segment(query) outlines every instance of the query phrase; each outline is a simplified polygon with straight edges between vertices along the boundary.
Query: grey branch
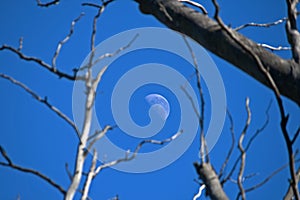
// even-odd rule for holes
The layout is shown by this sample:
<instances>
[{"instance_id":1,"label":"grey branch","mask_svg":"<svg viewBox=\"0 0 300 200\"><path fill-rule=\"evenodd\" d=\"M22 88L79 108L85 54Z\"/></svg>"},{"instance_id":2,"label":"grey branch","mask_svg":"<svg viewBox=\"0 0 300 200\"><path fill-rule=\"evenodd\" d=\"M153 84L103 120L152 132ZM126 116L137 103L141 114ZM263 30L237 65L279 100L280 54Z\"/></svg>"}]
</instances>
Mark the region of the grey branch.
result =
<instances>
[{"instance_id":1,"label":"grey branch","mask_svg":"<svg viewBox=\"0 0 300 200\"><path fill-rule=\"evenodd\" d=\"M185 6L177 0L134 0L139 3L139 6L141 12L155 16L160 21L168 27L184 34L190 37L200 44L205 48L215 54L234 65L254 78L258 81L272 89L274 88L270 83L265 74L261 72L256 60L249 52L244 50L244 48L237 44L235 40L221 27L219 23L205 15L202 14L189 7ZM289 98L300 105L300 65L292 60L286 60L259 46L254 42L248 38L231 29L232 34L243 44L247 45L259 58L265 67L269 69L269 72L272 76L281 94ZM175 20L170 20L165 11L159 8L164 7L170 17Z\"/></svg>"},{"instance_id":2,"label":"grey branch","mask_svg":"<svg viewBox=\"0 0 300 200\"><path fill-rule=\"evenodd\" d=\"M74 31L74 27L75 25L81 18L84 14L85 13L81 13L79 17L78 17L74 20L72 21L69 33L68 34L63 40L59 42L56 50L52 59L52 68L56 69L56 61L62 47L71 37Z\"/></svg>"},{"instance_id":3,"label":"grey branch","mask_svg":"<svg viewBox=\"0 0 300 200\"><path fill-rule=\"evenodd\" d=\"M259 46L263 47L272 51L276 51L287 50L291 50L291 47L286 47L280 46L276 47L266 44L262 44L258 43Z\"/></svg>"},{"instance_id":4,"label":"grey branch","mask_svg":"<svg viewBox=\"0 0 300 200\"><path fill-rule=\"evenodd\" d=\"M202 10L201 11L203 12L203 14L207 15L208 13L204 6L196 2L189 0L178 0L178 1L189 4L198 8Z\"/></svg>"},{"instance_id":5,"label":"grey branch","mask_svg":"<svg viewBox=\"0 0 300 200\"><path fill-rule=\"evenodd\" d=\"M72 127L77 135L78 138L80 138L80 133L77 127L73 121L61 111L57 108L51 104L49 102L47 97L43 98L41 97L24 84L7 75L3 74L0 73L0 78L2 78L8 80L12 83L20 87L26 92L39 102L45 105L52 111L55 113Z\"/></svg>"},{"instance_id":6,"label":"grey branch","mask_svg":"<svg viewBox=\"0 0 300 200\"><path fill-rule=\"evenodd\" d=\"M7 167L9 167L16 170L27 173L32 174L42 179L51 185L55 188L59 190L64 196L66 192L60 185L59 185L56 183L51 179L45 175L38 171L31 169L27 168L14 164L7 154L3 147L1 145L0 148L0 152L1 154L7 162L8 163L2 162L0 162L0 165Z\"/></svg>"},{"instance_id":7,"label":"grey branch","mask_svg":"<svg viewBox=\"0 0 300 200\"><path fill-rule=\"evenodd\" d=\"M164 140L144 140L138 144L134 151L133 152L127 151L125 157L106 163L97 167L97 168L95 171L95 176L101 171L106 168L110 167L122 162L125 162L133 160L135 158L142 147L143 145L148 144L163 145L172 141L179 137L183 132L183 130L181 130L175 134L169 138L168 138Z\"/></svg>"},{"instance_id":8,"label":"grey branch","mask_svg":"<svg viewBox=\"0 0 300 200\"><path fill-rule=\"evenodd\" d=\"M247 27L268 27L266 28L280 24L286 21L288 19L285 17L283 18L273 22L267 23L255 23L253 22L242 25L234 29L236 31L238 31Z\"/></svg>"},{"instance_id":9,"label":"grey branch","mask_svg":"<svg viewBox=\"0 0 300 200\"><path fill-rule=\"evenodd\" d=\"M288 41L290 44L292 48L293 59L294 59L296 63L300 64L300 34L297 28L297 8L298 0L286 0L288 11L288 19L286 22L286 33Z\"/></svg>"},{"instance_id":10,"label":"grey branch","mask_svg":"<svg viewBox=\"0 0 300 200\"><path fill-rule=\"evenodd\" d=\"M224 162L220 170L219 175L219 179L221 179L223 175L224 171L231 156L233 152L235 144L234 127L233 119L231 114L227 108L227 113L230 123L230 134L231 132L232 143L226 157Z\"/></svg>"},{"instance_id":11,"label":"grey branch","mask_svg":"<svg viewBox=\"0 0 300 200\"><path fill-rule=\"evenodd\" d=\"M266 114L266 119L262 126L256 130L256 132L251 137L246 145L245 150L247 152L251 146L255 139L260 133L264 131L264 130L267 126L269 122L269 111L271 106L272 101L271 100L265 112ZM234 172L241 158L241 155L239 155L239 156L235 161L232 168L231 169L227 176L221 181L222 185L227 181L230 180L230 179Z\"/></svg>"},{"instance_id":12,"label":"grey branch","mask_svg":"<svg viewBox=\"0 0 300 200\"><path fill-rule=\"evenodd\" d=\"M246 164L246 152L244 148L242 143L243 143L244 138L249 126L251 121L251 113L249 105L249 98L247 98L246 101L247 119L243 130L240 136L238 144L238 147L241 153L241 162L239 171L237 181L240 192L241 195L243 200L247 199L246 198L246 194L243 185L243 177L244 171Z\"/></svg>"},{"instance_id":13,"label":"grey branch","mask_svg":"<svg viewBox=\"0 0 300 200\"><path fill-rule=\"evenodd\" d=\"M296 173L295 169L292 143L289 136L287 129L287 124L289 116L285 114L285 111L280 91L274 79L274 74L271 74L270 69L265 64L259 56L259 53L255 52L250 46L242 42L238 37L236 33L231 30L226 26L225 26L223 22L219 16L219 6L215 0L212 1L216 9L215 15L214 17L218 23L221 27L235 43L239 45L242 49L244 51L253 58L259 71L263 74L274 94L277 102L278 107L280 112L281 118L280 126L283 134L287 149L288 153L289 163L290 175L292 180L292 184L295 197L298 200L300 199L299 194L296 178Z\"/></svg>"},{"instance_id":14,"label":"grey branch","mask_svg":"<svg viewBox=\"0 0 300 200\"><path fill-rule=\"evenodd\" d=\"M189 51L193 61L196 77L197 87L199 95L200 101L200 114L196 111L195 111L198 116L199 123L200 127L200 149L201 161L204 162L209 162L209 158L208 154L207 147L204 134L204 121L205 117L204 115L205 105L204 96L201 84L201 79L198 62L194 52L187 39L185 35L183 35L183 38L186 45ZM187 91L182 88L191 101L192 100L189 94L187 94ZM193 107L196 107L195 106L194 102L191 102ZM194 108L194 110L198 110L196 109Z\"/></svg>"},{"instance_id":15,"label":"grey branch","mask_svg":"<svg viewBox=\"0 0 300 200\"><path fill-rule=\"evenodd\" d=\"M208 196L209 194L210 199L215 200L228 200L228 198L224 191L216 173L210 163L205 163L197 164L199 163L194 163L194 165L199 176L199 177L203 182L206 188L206 192Z\"/></svg>"}]
</instances>

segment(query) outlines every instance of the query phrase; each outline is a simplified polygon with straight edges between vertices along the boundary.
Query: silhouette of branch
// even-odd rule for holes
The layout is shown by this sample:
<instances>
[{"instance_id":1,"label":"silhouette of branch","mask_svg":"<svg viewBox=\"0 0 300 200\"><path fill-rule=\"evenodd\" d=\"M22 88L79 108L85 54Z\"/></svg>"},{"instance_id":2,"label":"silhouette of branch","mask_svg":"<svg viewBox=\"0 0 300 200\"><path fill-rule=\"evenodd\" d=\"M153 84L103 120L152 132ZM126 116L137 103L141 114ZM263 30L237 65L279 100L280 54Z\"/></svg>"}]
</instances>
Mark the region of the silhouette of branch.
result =
<instances>
[{"instance_id":1,"label":"silhouette of branch","mask_svg":"<svg viewBox=\"0 0 300 200\"><path fill-rule=\"evenodd\" d=\"M290 163L287 163L285 164L274 171L267 177L264 180L257 184L249 188L245 189L246 194L247 193L252 191L262 186L268 182L270 180L277 174L290 165L288 164ZM298 159L296 162L299 161Z\"/></svg>"},{"instance_id":2,"label":"silhouette of branch","mask_svg":"<svg viewBox=\"0 0 300 200\"><path fill-rule=\"evenodd\" d=\"M59 4L60 0L54 0L46 3L42 3L40 0L36 0L38 6L43 7L49 7L50 6Z\"/></svg>"},{"instance_id":3,"label":"silhouette of branch","mask_svg":"<svg viewBox=\"0 0 300 200\"><path fill-rule=\"evenodd\" d=\"M230 123L230 130L232 141L231 147L230 148L228 152L225 160L220 170L219 174L219 178L220 180L222 176L225 169L234 149L235 143L234 129L234 125L232 116L229 111L228 109L227 111L228 116Z\"/></svg>"},{"instance_id":4,"label":"silhouette of branch","mask_svg":"<svg viewBox=\"0 0 300 200\"><path fill-rule=\"evenodd\" d=\"M73 75L71 75L67 74L58 70L59 69L54 68L50 65L46 63L42 60L38 58L34 57L27 56L22 53L19 49L16 49L10 46L6 45L2 45L0 48L0 51L7 50L8 50L14 53L19 56L19 58L26 61L33 62L46 69L52 73L56 75L60 78L65 78L69 80L75 80L76 78L76 72L75 70Z\"/></svg>"},{"instance_id":5,"label":"silhouette of branch","mask_svg":"<svg viewBox=\"0 0 300 200\"><path fill-rule=\"evenodd\" d=\"M293 139L291 141L292 144L295 143L296 140L299 135L300 131L300 125L294 135Z\"/></svg>"},{"instance_id":6,"label":"silhouette of branch","mask_svg":"<svg viewBox=\"0 0 300 200\"><path fill-rule=\"evenodd\" d=\"M0 165L7 167L9 167L16 170L27 173L32 174L44 180L55 188L59 190L64 196L66 192L60 185L59 185L56 183L51 179L40 172L32 169L27 168L14 164L7 154L3 147L1 145L0 148L0 152L1 154L7 162L8 163L2 162L0 162Z\"/></svg>"},{"instance_id":7,"label":"silhouette of branch","mask_svg":"<svg viewBox=\"0 0 300 200\"><path fill-rule=\"evenodd\" d=\"M20 87L26 92L39 102L45 105L52 111L69 124L74 130L77 135L78 138L80 138L80 133L77 127L73 121L61 111L57 108L48 102L48 98L46 97L43 98L41 97L24 84L7 75L3 74L0 73L0 78L2 78L8 80L12 83Z\"/></svg>"}]
</instances>

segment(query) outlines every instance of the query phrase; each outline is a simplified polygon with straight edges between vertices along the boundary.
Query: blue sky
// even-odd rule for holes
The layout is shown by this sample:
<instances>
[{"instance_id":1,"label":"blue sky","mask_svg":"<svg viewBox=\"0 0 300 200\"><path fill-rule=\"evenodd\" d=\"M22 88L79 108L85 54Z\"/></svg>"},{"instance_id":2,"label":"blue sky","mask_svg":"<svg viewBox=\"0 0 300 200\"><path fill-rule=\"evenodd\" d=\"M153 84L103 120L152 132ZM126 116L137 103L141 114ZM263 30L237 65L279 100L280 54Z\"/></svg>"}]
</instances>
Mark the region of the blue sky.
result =
<instances>
[{"instance_id":1,"label":"blue sky","mask_svg":"<svg viewBox=\"0 0 300 200\"><path fill-rule=\"evenodd\" d=\"M7 81L0 79L0 90L1 94L0 113L1 127L0 142L15 163L41 171L66 188L70 184L65 168L67 162L71 170L74 162L77 139L71 128L54 114L27 94ZM92 24L92 18L96 12L94 8L82 7L80 2L63 1L58 5L47 9L37 7L35 1L5 1L0 2L0 44L18 46L19 37L24 37L23 53L41 58L50 63L58 42L68 33L71 21L84 11L85 15L76 25L74 34L70 40L63 48L57 62L58 67L64 71L71 73L73 68L79 67L89 52L89 42ZM227 99L227 107L233 115L236 137L240 134L246 120L245 99L249 96L252 113L252 122L245 140L247 141L265 121L265 110L272 98L273 102L270 111L270 122L264 132L258 137L247 155L247 164L245 174L258 174L245 182L245 187L253 185L263 179L273 171L287 162L285 144L279 128L279 113L271 91L226 62L209 53L216 64L224 81ZM192 164L198 160L199 141L196 139L182 157L167 167L158 171L142 174L130 174L111 169L104 170L95 180L92 186L90 196L94 199L108 199L118 194L121 199L191 199L198 189L198 184L193 180L198 177ZM73 82L63 79L59 79L33 63L21 61L10 52L0 52L0 73L5 73L26 84L40 95L48 97L49 101L65 112L68 116L72 117L72 98ZM99 20L96 44L120 32L141 27L165 27L153 17L141 14L136 3L128 0L118 0L109 6ZM284 1L234 1L220 2L221 14L225 23L235 27L248 22L270 22L284 17L286 12ZM0 199L15 199L19 193L22 199L61 199L61 195L42 180L33 176L0 166ZM170 116L165 128L169 134L177 130L179 117L178 112L178 103L174 95L169 90L158 85L147 85L136 92L132 98L136 98L129 109L138 124L147 124L147 105L142 97L150 93L158 93L168 97L171 108ZM175 58L165 52L146 52L131 53L113 64L117 66L124 66L124 72L134 65L151 62L161 62L175 67L185 65L184 61ZM288 183L289 169L285 169L260 189L248 194L249 199L278 199L285 193ZM260 43L286 46L287 42L283 24L269 29L259 28L249 28L240 32ZM218 142L210 153L211 162L218 172L231 143L228 118ZM100 94L99 101L109 103L110 87L117 81L121 71L112 67L99 89ZM289 129L293 132L299 127L300 111L296 104L284 98L285 110L290 114ZM124 148L133 148L139 140L130 138L120 134L120 129L111 132L121 137L111 137L112 141ZM105 123L115 122L105 103L101 104L96 102L96 109L102 111L96 116ZM225 190L231 198L235 198L237 187L234 183L226 183ZM213 7L210 1L202 2L212 17ZM182 68L182 72L187 78L193 71L190 67ZM290 52L279 52L280 57L291 58ZM209 95L204 93L207 103L207 117L209 114ZM147 152L159 147L148 146L141 150ZM300 147L299 138L294 147ZM237 148L233 156L237 157L238 153ZM164 138L171 134L158 136ZM205 123L207 128L209 116Z\"/></svg>"}]
</instances>

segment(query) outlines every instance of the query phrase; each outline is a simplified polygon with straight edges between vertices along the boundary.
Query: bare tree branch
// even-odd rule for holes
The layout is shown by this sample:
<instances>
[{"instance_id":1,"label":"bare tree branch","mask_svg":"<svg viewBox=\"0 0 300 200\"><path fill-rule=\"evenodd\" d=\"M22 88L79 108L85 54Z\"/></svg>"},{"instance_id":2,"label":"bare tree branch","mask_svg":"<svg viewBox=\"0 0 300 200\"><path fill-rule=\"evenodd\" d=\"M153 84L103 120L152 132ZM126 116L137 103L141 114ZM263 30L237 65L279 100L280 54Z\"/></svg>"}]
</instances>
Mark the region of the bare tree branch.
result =
<instances>
[{"instance_id":1,"label":"bare tree branch","mask_svg":"<svg viewBox=\"0 0 300 200\"><path fill-rule=\"evenodd\" d=\"M291 50L291 47L284 47L282 46L274 47L267 44L262 44L258 43L259 46L263 47L272 51L276 51L287 50Z\"/></svg>"},{"instance_id":2,"label":"bare tree branch","mask_svg":"<svg viewBox=\"0 0 300 200\"><path fill-rule=\"evenodd\" d=\"M101 131L97 131L95 134L88 138L88 140L92 140L91 141L88 145L86 153L87 152L89 152L95 143L101 139L108 131L113 129L113 127L112 127L108 125L104 127Z\"/></svg>"},{"instance_id":3,"label":"bare tree branch","mask_svg":"<svg viewBox=\"0 0 300 200\"><path fill-rule=\"evenodd\" d=\"M102 0L102 5L98 10L97 14L94 17L92 26L91 41L91 51L88 63L88 68L85 76L86 76L85 82L86 94L85 110L81 138L81 142L77 148L77 154L75 163L75 167L72 180L65 197L65 200L72 200L78 188L81 181L83 171L83 167L85 162L86 156L86 151L88 136L90 132L92 120L92 116L93 106L95 102L95 96L97 87L100 80L103 74L108 66L105 67L100 70L95 79L92 76L92 66L95 53L95 40L97 29L97 22L99 18L104 11L106 6L111 2L114 2L111 0L104 2Z\"/></svg>"},{"instance_id":4,"label":"bare tree branch","mask_svg":"<svg viewBox=\"0 0 300 200\"><path fill-rule=\"evenodd\" d=\"M131 154L130 150L127 151L125 157L106 163L97 167L97 168L95 171L95 176L101 171L106 168L110 167L122 162L125 162L133 160L135 158L142 147L143 145L148 144L162 145L166 143L168 143L174 140L178 137L183 133L183 130L181 130L169 138L159 141L161 140L144 140L138 144L134 151Z\"/></svg>"},{"instance_id":5,"label":"bare tree branch","mask_svg":"<svg viewBox=\"0 0 300 200\"><path fill-rule=\"evenodd\" d=\"M266 119L262 126L256 130L256 131L251 137L248 142L245 146L245 151L247 152L249 149L251 145L255 139L260 133L264 131L264 130L267 126L269 122L269 112L272 102L273 101L270 101L267 108L265 112L266 115ZM233 166L228 174L221 182L222 186L226 181L230 180L230 179L234 172L241 158L241 155L239 155L239 156L235 161L233 165Z\"/></svg>"},{"instance_id":6,"label":"bare tree branch","mask_svg":"<svg viewBox=\"0 0 300 200\"><path fill-rule=\"evenodd\" d=\"M227 112L230 123L230 130L232 141L231 147L230 148L228 152L224 162L220 170L219 175L219 179L221 179L226 166L227 166L227 164L231 156L234 149L235 143L234 129L234 125L232 116L227 108Z\"/></svg>"},{"instance_id":7,"label":"bare tree branch","mask_svg":"<svg viewBox=\"0 0 300 200\"><path fill-rule=\"evenodd\" d=\"M59 54L62 47L71 37L74 31L74 27L75 25L81 18L84 14L85 13L81 13L76 19L72 21L69 33L68 34L63 40L59 42L56 50L52 59L52 69L53 67L55 71L56 69L56 60Z\"/></svg>"},{"instance_id":8,"label":"bare tree branch","mask_svg":"<svg viewBox=\"0 0 300 200\"><path fill-rule=\"evenodd\" d=\"M299 64L300 62L300 34L297 28L297 8L298 0L286 0L288 11L288 19L286 22L286 32L288 41L290 44L292 48L293 60L294 58L295 62Z\"/></svg>"},{"instance_id":9,"label":"bare tree branch","mask_svg":"<svg viewBox=\"0 0 300 200\"><path fill-rule=\"evenodd\" d=\"M212 0L216 10L215 12L215 16L214 17L223 30L225 30L228 35L246 52L254 59L259 69L264 75L275 95L276 99L279 109L281 117L281 122L280 124L281 128L286 144L288 152L288 156L290 165L289 167L290 171L290 175L292 180L293 189L295 197L298 200L300 199L298 189L296 178L296 173L294 163L293 149L292 145L287 129L286 130L289 115L286 116L280 92L272 76L269 71L269 67L268 69L262 62L259 56L254 52L252 48L247 45L237 38L235 33L231 31L228 27L224 25L223 21L220 19L219 14L219 6L216 1L217 0Z\"/></svg>"},{"instance_id":10,"label":"bare tree branch","mask_svg":"<svg viewBox=\"0 0 300 200\"><path fill-rule=\"evenodd\" d=\"M185 36L183 34L183 38L186 45L189 51L193 61L195 70L197 86L198 91L200 99L200 114L198 118L200 127L200 145L201 143L200 149L201 161L204 162L209 162L209 158L208 154L207 147L204 134L204 114L205 104L203 92L201 84L201 78L198 63L194 52L187 40ZM192 105L194 105L195 107L195 105L192 101ZM185 93L187 93L186 90ZM192 99L190 98L189 98L190 100ZM198 113L197 111L196 114Z\"/></svg>"},{"instance_id":11,"label":"bare tree branch","mask_svg":"<svg viewBox=\"0 0 300 200\"><path fill-rule=\"evenodd\" d=\"M284 197L284 200L293 200L294 194L292 185L291 182L287 192ZM298 168L297 173L297 179L299 182L300 176L300 168Z\"/></svg>"},{"instance_id":12,"label":"bare tree branch","mask_svg":"<svg viewBox=\"0 0 300 200\"><path fill-rule=\"evenodd\" d=\"M207 15L208 13L204 6L196 2L189 0L177 0L180 2L189 4L198 8L202 10L201 11L203 12L203 14Z\"/></svg>"},{"instance_id":13,"label":"bare tree branch","mask_svg":"<svg viewBox=\"0 0 300 200\"><path fill-rule=\"evenodd\" d=\"M284 169L289 166L289 163L286 164L280 167L274 171L267 177L264 180L257 184L249 188L245 189L246 194L247 193L252 191L262 186L272 179L273 177Z\"/></svg>"},{"instance_id":14,"label":"bare tree branch","mask_svg":"<svg viewBox=\"0 0 300 200\"><path fill-rule=\"evenodd\" d=\"M42 60L38 58L34 57L27 56L22 53L19 49L16 49L10 46L6 45L2 45L0 48L0 51L7 50L8 50L14 53L20 57L20 59L27 61L31 61L46 69L60 78L65 78L69 80L75 80L76 78L76 72L75 70L73 75L71 75L67 74L58 70L59 69L54 68L50 65L46 63Z\"/></svg>"},{"instance_id":15,"label":"bare tree branch","mask_svg":"<svg viewBox=\"0 0 300 200\"><path fill-rule=\"evenodd\" d=\"M49 7L50 6L59 4L60 0L54 0L49 2L43 3L39 0L36 0L38 6L43 7Z\"/></svg>"},{"instance_id":16,"label":"bare tree branch","mask_svg":"<svg viewBox=\"0 0 300 200\"><path fill-rule=\"evenodd\" d=\"M201 195L203 190L205 189L205 185L204 184L200 185L197 195L196 193L195 196L194 195L193 200L197 200Z\"/></svg>"},{"instance_id":17,"label":"bare tree branch","mask_svg":"<svg viewBox=\"0 0 300 200\"><path fill-rule=\"evenodd\" d=\"M9 167L16 170L23 172L32 174L42 179L51 185L55 188L59 190L64 196L66 192L60 185L59 185L56 183L51 179L40 172L39 171L27 168L14 164L7 154L3 147L1 145L0 148L0 152L3 157L4 157L7 162L8 163L2 162L0 162L0 165L7 167Z\"/></svg>"},{"instance_id":18,"label":"bare tree branch","mask_svg":"<svg viewBox=\"0 0 300 200\"><path fill-rule=\"evenodd\" d=\"M43 98L38 95L34 92L28 87L24 84L7 75L3 74L0 73L0 78L2 78L8 80L14 84L20 87L26 92L39 102L45 105L52 111L69 124L74 130L77 135L78 138L80 138L80 133L77 127L73 121L61 111L57 108L48 102L48 98L46 97Z\"/></svg>"},{"instance_id":19,"label":"bare tree branch","mask_svg":"<svg viewBox=\"0 0 300 200\"><path fill-rule=\"evenodd\" d=\"M168 27L191 37L205 48L218 56L234 65L248 74L263 84L273 89L273 86L265 75L261 70L255 58L230 36L219 23L205 15L202 14L189 7L185 6L177 0L134 0L139 3L139 7L142 13L153 15L164 24ZM234 37L240 41L255 53L272 76L282 94L289 98L300 105L300 65L292 60L287 60L283 59L271 52L259 46L254 42L248 38L231 29L232 34L234 34ZM164 7L170 17L167 16L166 12L159 8Z\"/></svg>"},{"instance_id":20,"label":"bare tree branch","mask_svg":"<svg viewBox=\"0 0 300 200\"><path fill-rule=\"evenodd\" d=\"M251 120L251 113L249 105L249 101L250 101L248 97L247 97L246 101L247 119L243 130L240 136L238 144L238 147L241 153L241 162L239 171L237 180L239 189L243 200L247 199L246 198L245 189L244 191L243 184L243 176L246 163L246 152L244 148L243 149L243 144L242 144L246 133L250 124Z\"/></svg>"},{"instance_id":21,"label":"bare tree branch","mask_svg":"<svg viewBox=\"0 0 300 200\"><path fill-rule=\"evenodd\" d=\"M83 193L81 199L82 200L86 200L88 197L88 195L92 181L93 178L95 174L95 172L97 161L98 156L97 151L94 150L93 155L92 163L90 167L90 169L87 176L86 180L84 184Z\"/></svg>"},{"instance_id":22,"label":"bare tree branch","mask_svg":"<svg viewBox=\"0 0 300 200\"><path fill-rule=\"evenodd\" d=\"M223 189L221 184L215 171L210 163L205 163L197 164L199 163L194 163L194 166L196 169L200 179L202 180L206 188L206 194L213 200L228 200L228 198Z\"/></svg>"},{"instance_id":23,"label":"bare tree branch","mask_svg":"<svg viewBox=\"0 0 300 200\"><path fill-rule=\"evenodd\" d=\"M296 140L299 135L300 131L300 125L294 135L293 139L291 141L292 144L294 144Z\"/></svg>"},{"instance_id":24,"label":"bare tree branch","mask_svg":"<svg viewBox=\"0 0 300 200\"><path fill-rule=\"evenodd\" d=\"M236 31L240 31L240 30L245 28L248 27L265 27L269 28L269 27L277 25L282 23L286 21L287 19L287 17L285 17L283 18L273 22L267 23L255 23L253 22L249 23L239 26L236 28L233 29Z\"/></svg>"}]
</instances>

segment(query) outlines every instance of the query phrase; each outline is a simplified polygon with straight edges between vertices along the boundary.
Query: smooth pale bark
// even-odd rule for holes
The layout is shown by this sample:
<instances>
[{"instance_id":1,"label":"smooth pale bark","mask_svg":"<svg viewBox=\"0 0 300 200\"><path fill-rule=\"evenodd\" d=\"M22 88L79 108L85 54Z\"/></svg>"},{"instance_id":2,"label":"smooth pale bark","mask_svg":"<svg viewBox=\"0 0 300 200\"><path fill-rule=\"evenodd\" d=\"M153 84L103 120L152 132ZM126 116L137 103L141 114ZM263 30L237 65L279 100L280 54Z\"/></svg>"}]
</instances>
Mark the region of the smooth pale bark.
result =
<instances>
[{"instance_id":1,"label":"smooth pale bark","mask_svg":"<svg viewBox=\"0 0 300 200\"><path fill-rule=\"evenodd\" d=\"M261 72L254 59L247 53L227 35L225 31L221 29L217 22L206 15L200 13L184 5L176 0L134 0L139 3L140 9L144 14L151 14L168 27L184 34L190 37L200 44L205 48L215 54L242 70L258 81L267 86L270 87L268 82L265 77ZM264 65L269 71L273 78L281 94L287 97L299 105L300 105L300 65L292 60L283 59L267 50L259 46L254 42L246 37L234 31L233 31L240 41L249 46L252 50L261 60Z\"/></svg>"}]
</instances>

